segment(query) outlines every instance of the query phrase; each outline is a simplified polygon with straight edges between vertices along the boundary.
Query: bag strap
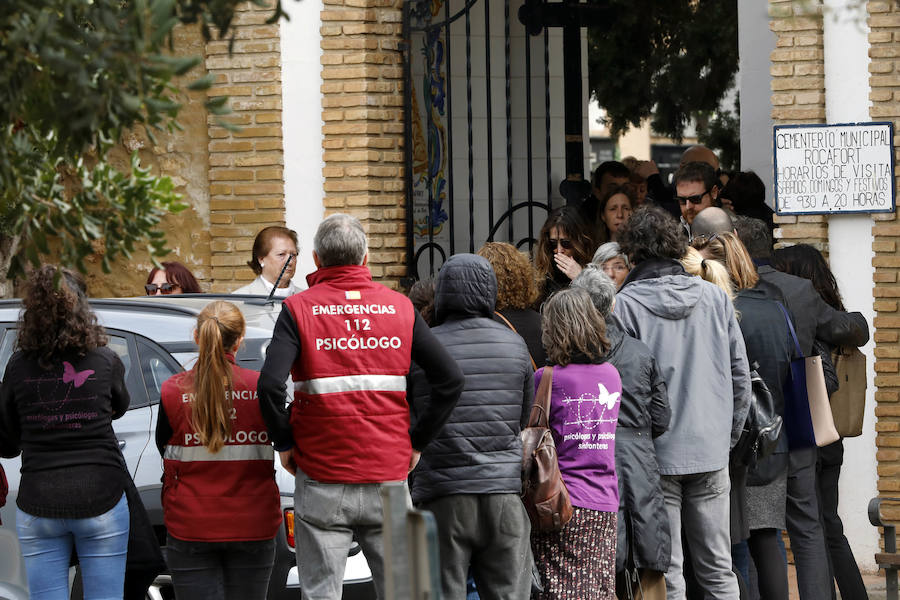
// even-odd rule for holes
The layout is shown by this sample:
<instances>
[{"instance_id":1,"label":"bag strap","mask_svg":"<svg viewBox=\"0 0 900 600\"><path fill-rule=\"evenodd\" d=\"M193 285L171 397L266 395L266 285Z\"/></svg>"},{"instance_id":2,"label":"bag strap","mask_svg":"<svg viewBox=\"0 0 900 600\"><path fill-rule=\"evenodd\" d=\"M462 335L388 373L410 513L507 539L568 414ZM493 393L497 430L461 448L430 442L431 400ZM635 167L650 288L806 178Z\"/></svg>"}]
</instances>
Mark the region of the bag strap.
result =
<instances>
[{"instance_id":1,"label":"bag strap","mask_svg":"<svg viewBox=\"0 0 900 600\"><path fill-rule=\"evenodd\" d=\"M528 427L542 427L549 428L549 419L548 419L550 403L553 372L553 366L545 366L534 400L529 418ZM535 419L535 409L538 408L538 414Z\"/></svg>"},{"instance_id":2,"label":"bag strap","mask_svg":"<svg viewBox=\"0 0 900 600\"><path fill-rule=\"evenodd\" d=\"M777 303L784 315L796 349L798 358L800 358L804 356L802 351L799 345L799 342L791 319L784 305L779 302Z\"/></svg>"},{"instance_id":3,"label":"bag strap","mask_svg":"<svg viewBox=\"0 0 900 600\"><path fill-rule=\"evenodd\" d=\"M515 328L509 320L500 312L495 310L494 314L498 316L514 333L519 334ZM537 371L538 368L529 350L529 357L534 371Z\"/></svg>"}]
</instances>

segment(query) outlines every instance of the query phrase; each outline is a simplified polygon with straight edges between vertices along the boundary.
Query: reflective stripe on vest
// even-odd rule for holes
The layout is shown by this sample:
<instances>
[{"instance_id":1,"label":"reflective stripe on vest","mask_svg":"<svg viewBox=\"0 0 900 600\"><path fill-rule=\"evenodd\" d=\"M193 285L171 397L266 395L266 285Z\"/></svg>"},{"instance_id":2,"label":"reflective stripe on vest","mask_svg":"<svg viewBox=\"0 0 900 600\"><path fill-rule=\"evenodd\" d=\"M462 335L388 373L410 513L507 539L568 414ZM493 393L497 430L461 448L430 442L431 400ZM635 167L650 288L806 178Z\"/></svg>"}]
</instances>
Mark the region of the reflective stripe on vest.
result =
<instances>
[{"instance_id":1,"label":"reflective stripe on vest","mask_svg":"<svg viewBox=\"0 0 900 600\"><path fill-rule=\"evenodd\" d=\"M327 377L294 382L294 391L313 395L343 392L370 391L406 391L406 377L399 375L386 375L363 374L343 376Z\"/></svg>"},{"instance_id":2,"label":"reflective stripe on vest","mask_svg":"<svg viewBox=\"0 0 900 600\"><path fill-rule=\"evenodd\" d=\"M217 453L211 453L205 446L181 446L167 445L164 454L165 459L174 460L182 462L221 461L266 460L270 461L274 460L274 448L269 444L249 444L247 445L225 445Z\"/></svg>"}]
</instances>

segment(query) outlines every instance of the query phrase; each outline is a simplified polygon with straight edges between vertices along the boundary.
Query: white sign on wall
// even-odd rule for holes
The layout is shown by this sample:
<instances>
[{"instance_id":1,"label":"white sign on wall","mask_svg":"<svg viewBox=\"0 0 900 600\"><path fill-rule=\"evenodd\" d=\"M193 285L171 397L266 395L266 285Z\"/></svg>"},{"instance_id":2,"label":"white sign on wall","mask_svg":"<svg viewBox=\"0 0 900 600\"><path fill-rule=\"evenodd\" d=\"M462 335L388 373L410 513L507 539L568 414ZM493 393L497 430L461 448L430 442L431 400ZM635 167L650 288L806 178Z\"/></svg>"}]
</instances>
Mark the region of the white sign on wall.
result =
<instances>
[{"instance_id":1,"label":"white sign on wall","mask_svg":"<svg viewBox=\"0 0 900 600\"><path fill-rule=\"evenodd\" d=\"M776 211L779 215L894 212L895 208L893 125L889 122L862 123L823 125L794 125L774 127L774 153Z\"/></svg>"}]
</instances>

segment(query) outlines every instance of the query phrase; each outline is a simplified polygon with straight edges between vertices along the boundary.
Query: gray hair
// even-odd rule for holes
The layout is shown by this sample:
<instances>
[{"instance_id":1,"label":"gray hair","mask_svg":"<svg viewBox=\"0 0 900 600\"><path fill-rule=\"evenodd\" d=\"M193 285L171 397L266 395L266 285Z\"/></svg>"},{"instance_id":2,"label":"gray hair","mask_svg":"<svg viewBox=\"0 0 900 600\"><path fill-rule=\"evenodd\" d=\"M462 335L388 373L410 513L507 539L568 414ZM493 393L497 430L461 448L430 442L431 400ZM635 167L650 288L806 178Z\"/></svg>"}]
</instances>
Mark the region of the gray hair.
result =
<instances>
[{"instance_id":1,"label":"gray hair","mask_svg":"<svg viewBox=\"0 0 900 600\"><path fill-rule=\"evenodd\" d=\"M367 238L364 230L358 219L350 215L338 213L329 216L322 221L319 226L313 240L314 250L322 267L352 265L361 265L367 253Z\"/></svg>"},{"instance_id":2,"label":"gray hair","mask_svg":"<svg viewBox=\"0 0 900 600\"><path fill-rule=\"evenodd\" d=\"M571 286L582 288L587 291L595 308L605 320L610 316L615 298L616 292L616 285L609 276L605 274L600 266L592 262L587 265L575 279L571 282Z\"/></svg>"},{"instance_id":3,"label":"gray hair","mask_svg":"<svg viewBox=\"0 0 900 600\"><path fill-rule=\"evenodd\" d=\"M618 243L613 241L602 244L595 252L591 262L600 267L609 260L616 258L621 258L624 262L628 270L631 270L632 266L627 256L622 252Z\"/></svg>"}]
</instances>

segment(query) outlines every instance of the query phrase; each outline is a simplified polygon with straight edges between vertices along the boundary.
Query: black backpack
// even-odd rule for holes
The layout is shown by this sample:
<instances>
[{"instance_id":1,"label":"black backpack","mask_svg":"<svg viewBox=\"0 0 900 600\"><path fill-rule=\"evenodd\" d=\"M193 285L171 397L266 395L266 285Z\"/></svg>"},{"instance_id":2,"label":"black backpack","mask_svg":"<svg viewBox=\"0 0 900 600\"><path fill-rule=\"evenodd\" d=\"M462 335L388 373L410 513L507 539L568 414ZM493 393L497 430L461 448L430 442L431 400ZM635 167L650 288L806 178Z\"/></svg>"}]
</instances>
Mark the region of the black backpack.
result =
<instances>
[{"instance_id":1,"label":"black backpack","mask_svg":"<svg viewBox=\"0 0 900 600\"><path fill-rule=\"evenodd\" d=\"M731 452L731 463L736 466L747 466L751 469L775 450L783 427L783 418L776 413L774 401L771 393L766 384L757 371L758 363L754 362L751 366L750 374L752 391L750 405L740 438Z\"/></svg>"}]
</instances>

